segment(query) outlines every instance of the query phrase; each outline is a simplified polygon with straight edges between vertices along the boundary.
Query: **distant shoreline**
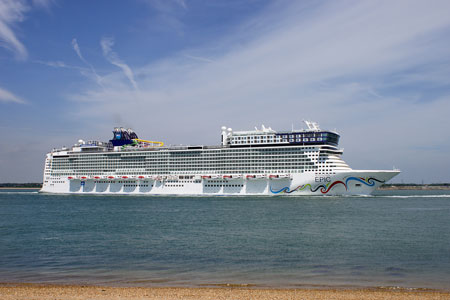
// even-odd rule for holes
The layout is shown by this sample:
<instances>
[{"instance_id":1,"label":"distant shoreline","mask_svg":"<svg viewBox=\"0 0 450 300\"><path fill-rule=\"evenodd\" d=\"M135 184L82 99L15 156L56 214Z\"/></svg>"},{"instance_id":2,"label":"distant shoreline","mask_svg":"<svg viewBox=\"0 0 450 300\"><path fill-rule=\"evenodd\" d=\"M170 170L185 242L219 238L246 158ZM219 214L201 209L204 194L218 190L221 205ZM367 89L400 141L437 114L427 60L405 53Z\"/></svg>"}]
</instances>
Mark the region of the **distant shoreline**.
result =
<instances>
[{"instance_id":1,"label":"distant shoreline","mask_svg":"<svg viewBox=\"0 0 450 300\"><path fill-rule=\"evenodd\" d=\"M385 184L378 188L378 190L450 190L450 185L448 184L433 184L429 185L425 184Z\"/></svg>"},{"instance_id":2,"label":"distant shoreline","mask_svg":"<svg viewBox=\"0 0 450 300\"><path fill-rule=\"evenodd\" d=\"M41 189L41 187L0 187L0 190L11 190L15 189L13 190L19 189L30 190Z\"/></svg>"},{"instance_id":3,"label":"distant shoreline","mask_svg":"<svg viewBox=\"0 0 450 300\"><path fill-rule=\"evenodd\" d=\"M42 183L27 182L23 183L17 183L11 182L13 183L0 183L0 189L41 189L42 187Z\"/></svg>"}]
</instances>

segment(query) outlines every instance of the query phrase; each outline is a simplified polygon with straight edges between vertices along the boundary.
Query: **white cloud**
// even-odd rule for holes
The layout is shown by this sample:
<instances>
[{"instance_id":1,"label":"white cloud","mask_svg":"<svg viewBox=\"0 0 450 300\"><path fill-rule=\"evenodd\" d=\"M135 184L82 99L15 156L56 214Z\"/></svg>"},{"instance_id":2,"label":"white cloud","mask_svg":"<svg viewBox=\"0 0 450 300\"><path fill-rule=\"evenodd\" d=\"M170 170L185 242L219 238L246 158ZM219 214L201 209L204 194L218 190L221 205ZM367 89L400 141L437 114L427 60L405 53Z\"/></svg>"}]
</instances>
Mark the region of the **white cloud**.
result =
<instances>
[{"instance_id":1,"label":"white cloud","mask_svg":"<svg viewBox=\"0 0 450 300\"><path fill-rule=\"evenodd\" d=\"M114 44L114 39L110 37L103 37L101 40L101 46L105 57L111 64L115 65L120 68L121 68L124 74L128 79L132 85L135 91L138 91L138 86L134 78L134 75L130 67L119 58L117 54L113 51L112 52L112 47Z\"/></svg>"},{"instance_id":2,"label":"white cloud","mask_svg":"<svg viewBox=\"0 0 450 300\"><path fill-rule=\"evenodd\" d=\"M76 38L73 38L72 40L72 44L73 48L79 57L82 61L85 61L82 55L78 44Z\"/></svg>"},{"instance_id":3,"label":"white cloud","mask_svg":"<svg viewBox=\"0 0 450 300\"><path fill-rule=\"evenodd\" d=\"M147 0L145 1L153 11L157 14L152 16L148 21L150 30L156 30L162 32L166 32L167 34L174 33L180 36L184 35L185 24L183 23L182 18L188 11L188 6L184 0Z\"/></svg>"},{"instance_id":4,"label":"white cloud","mask_svg":"<svg viewBox=\"0 0 450 300\"><path fill-rule=\"evenodd\" d=\"M17 36L14 30L17 23L24 21L25 15L30 9L27 1L23 0L0 0L0 46L13 52L17 59L23 60L27 59L28 55L27 49ZM32 0L31 2L34 7L39 7L48 10L55 0Z\"/></svg>"},{"instance_id":5,"label":"white cloud","mask_svg":"<svg viewBox=\"0 0 450 300\"><path fill-rule=\"evenodd\" d=\"M175 0L176 3L184 9L186 9L184 10L188 9L187 5L185 1L186 0Z\"/></svg>"},{"instance_id":6,"label":"white cloud","mask_svg":"<svg viewBox=\"0 0 450 300\"><path fill-rule=\"evenodd\" d=\"M183 55L187 58L192 58L190 59L201 61L211 63L215 61L212 60L204 57L200 57L187 54L185 54Z\"/></svg>"},{"instance_id":7,"label":"white cloud","mask_svg":"<svg viewBox=\"0 0 450 300\"><path fill-rule=\"evenodd\" d=\"M43 8L47 10L49 9L51 5L56 1L53 0L32 0L33 5L37 7Z\"/></svg>"},{"instance_id":8,"label":"white cloud","mask_svg":"<svg viewBox=\"0 0 450 300\"><path fill-rule=\"evenodd\" d=\"M77 54L80 59L89 67L96 80L97 84L102 87L104 87L102 82L103 80L104 79L100 76L98 74L94 68L92 64L91 64L84 58L82 54L76 38L73 38L72 41L72 46L74 50ZM86 75L86 73L83 69L81 74Z\"/></svg>"},{"instance_id":9,"label":"white cloud","mask_svg":"<svg viewBox=\"0 0 450 300\"><path fill-rule=\"evenodd\" d=\"M23 21L25 12L27 12L29 8L24 1L16 0L0 0L0 46L5 48L11 51L15 54L18 59L26 59L28 55L25 46L21 43L12 29L15 24Z\"/></svg>"},{"instance_id":10,"label":"white cloud","mask_svg":"<svg viewBox=\"0 0 450 300\"><path fill-rule=\"evenodd\" d=\"M0 87L0 102L10 102L23 104L26 103L24 100L10 92Z\"/></svg>"}]
</instances>

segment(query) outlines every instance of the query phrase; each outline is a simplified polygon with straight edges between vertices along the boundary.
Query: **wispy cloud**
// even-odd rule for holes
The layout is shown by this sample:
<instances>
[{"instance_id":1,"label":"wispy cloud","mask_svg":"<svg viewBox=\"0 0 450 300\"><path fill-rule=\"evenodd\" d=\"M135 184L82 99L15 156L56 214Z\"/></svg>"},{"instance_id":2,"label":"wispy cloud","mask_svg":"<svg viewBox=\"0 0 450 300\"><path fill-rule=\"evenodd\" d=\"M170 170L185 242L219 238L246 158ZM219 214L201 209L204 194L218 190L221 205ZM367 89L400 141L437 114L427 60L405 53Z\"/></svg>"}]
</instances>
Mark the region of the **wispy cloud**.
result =
<instances>
[{"instance_id":1,"label":"wispy cloud","mask_svg":"<svg viewBox=\"0 0 450 300\"><path fill-rule=\"evenodd\" d=\"M208 58L196 56L191 55L187 54L184 54L185 57L188 58L195 60L211 63L214 62L214 61Z\"/></svg>"},{"instance_id":2,"label":"wispy cloud","mask_svg":"<svg viewBox=\"0 0 450 300\"><path fill-rule=\"evenodd\" d=\"M48 10L55 1L56 0L32 0L33 5L37 7L43 8L47 10Z\"/></svg>"},{"instance_id":3,"label":"wispy cloud","mask_svg":"<svg viewBox=\"0 0 450 300\"><path fill-rule=\"evenodd\" d=\"M182 10L186 10L189 8L188 7L185 0L147 0L146 2L153 8L158 11L165 14L171 14L175 13L175 11L181 8Z\"/></svg>"},{"instance_id":4,"label":"wispy cloud","mask_svg":"<svg viewBox=\"0 0 450 300\"><path fill-rule=\"evenodd\" d=\"M33 60L33 62L39 64L55 68L64 68L78 70L84 73L92 71L88 68L71 65L70 65L62 61L47 61L37 60Z\"/></svg>"},{"instance_id":5,"label":"wispy cloud","mask_svg":"<svg viewBox=\"0 0 450 300\"><path fill-rule=\"evenodd\" d=\"M72 68L74 67L69 67L68 65L61 61L42 61L36 60L38 61L34 61L37 63L53 67L58 68Z\"/></svg>"},{"instance_id":6,"label":"wispy cloud","mask_svg":"<svg viewBox=\"0 0 450 300\"><path fill-rule=\"evenodd\" d=\"M0 0L0 46L14 53L17 59L24 60L28 58L28 52L24 44L20 41L15 32L17 24L24 21L26 13L33 7L43 8L48 11L55 0L31 0L31 4L24 0Z\"/></svg>"},{"instance_id":7,"label":"wispy cloud","mask_svg":"<svg viewBox=\"0 0 450 300\"><path fill-rule=\"evenodd\" d=\"M72 45L74 50L82 61L85 62L86 62L84 58L81 53L81 51L77 42L76 38L73 38L72 41Z\"/></svg>"},{"instance_id":8,"label":"wispy cloud","mask_svg":"<svg viewBox=\"0 0 450 300\"><path fill-rule=\"evenodd\" d=\"M153 29L157 29L158 31L173 32L180 36L183 36L185 27L185 25L182 20L182 16L186 14L188 10L188 6L184 0L146 0L151 10L157 12L149 21L149 28Z\"/></svg>"},{"instance_id":9,"label":"wispy cloud","mask_svg":"<svg viewBox=\"0 0 450 300\"><path fill-rule=\"evenodd\" d=\"M186 3L185 0L175 0L175 1L177 4L185 9L186 9L188 8Z\"/></svg>"},{"instance_id":10,"label":"wispy cloud","mask_svg":"<svg viewBox=\"0 0 450 300\"><path fill-rule=\"evenodd\" d=\"M88 66L95 77L96 79L97 84L103 87L104 87L102 82L103 80L104 79L100 76L98 74L94 68L92 64L91 64L84 58L82 54L76 38L73 38L72 41L72 46L74 50L77 54L80 59Z\"/></svg>"},{"instance_id":11,"label":"wispy cloud","mask_svg":"<svg viewBox=\"0 0 450 300\"><path fill-rule=\"evenodd\" d=\"M27 51L25 47L19 40L14 32L13 28L15 24L24 21L24 15L29 9L25 2L20 0L0 0L0 47L6 48L14 53L17 58L22 60L26 59L28 55Z\"/></svg>"},{"instance_id":12,"label":"wispy cloud","mask_svg":"<svg viewBox=\"0 0 450 300\"><path fill-rule=\"evenodd\" d=\"M3 103L9 102L23 104L27 102L10 92L0 87L0 102L5 102Z\"/></svg>"},{"instance_id":13,"label":"wispy cloud","mask_svg":"<svg viewBox=\"0 0 450 300\"><path fill-rule=\"evenodd\" d=\"M121 68L124 74L128 79L132 85L135 91L138 91L138 86L134 78L134 76L133 72L129 66L119 58L119 57L113 50L112 52L112 47L114 44L114 39L110 37L103 37L100 43L105 57L111 64L115 65L120 68Z\"/></svg>"}]
</instances>

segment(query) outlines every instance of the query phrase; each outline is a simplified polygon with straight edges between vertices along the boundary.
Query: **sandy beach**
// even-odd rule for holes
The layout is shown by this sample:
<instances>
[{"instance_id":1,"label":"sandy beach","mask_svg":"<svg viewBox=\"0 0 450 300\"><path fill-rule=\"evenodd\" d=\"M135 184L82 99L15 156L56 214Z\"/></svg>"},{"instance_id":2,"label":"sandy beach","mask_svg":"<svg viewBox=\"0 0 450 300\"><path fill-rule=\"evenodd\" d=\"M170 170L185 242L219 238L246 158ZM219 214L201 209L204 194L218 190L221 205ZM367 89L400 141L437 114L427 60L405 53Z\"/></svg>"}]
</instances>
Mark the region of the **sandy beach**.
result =
<instances>
[{"instance_id":1,"label":"sandy beach","mask_svg":"<svg viewBox=\"0 0 450 300\"><path fill-rule=\"evenodd\" d=\"M450 299L450 292L427 290L414 290L385 288L361 289L273 289L230 287L206 288L150 287L112 287L92 286L25 284L10 284L4 283L0 285L0 298L4 300L46 300L50 299L79 300L83 300L87 299L94 300L145 299L255 299L345 299L347 300L358 299Z\"/></svg>"}]
</instances>

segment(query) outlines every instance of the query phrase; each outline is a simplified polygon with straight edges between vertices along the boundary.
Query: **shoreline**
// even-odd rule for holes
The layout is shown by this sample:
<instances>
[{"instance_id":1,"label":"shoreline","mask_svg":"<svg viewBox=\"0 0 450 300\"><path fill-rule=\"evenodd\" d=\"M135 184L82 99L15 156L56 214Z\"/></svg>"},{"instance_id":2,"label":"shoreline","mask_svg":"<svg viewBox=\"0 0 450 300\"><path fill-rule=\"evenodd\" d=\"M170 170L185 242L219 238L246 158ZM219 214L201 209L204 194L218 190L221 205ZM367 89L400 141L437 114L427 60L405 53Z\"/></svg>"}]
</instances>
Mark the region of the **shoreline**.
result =
<instances>
[{"instance_id":1,"label":"shoreline","mask_svg":"<svg viewBox=\"0 0 450 300\"><path fill-rule=\"evenodd\" d=\"M412 185L397 186L395 185L385 185L387 186L382 186L376 189L377 190L450 190L450 186L442 185L435 185L437 186L431 185L416 185L418 186Z\"/></svg>"},{"instance_id":2,"label":"shoreline","mask_svg":"<svg viewBox=\"0 0 450 300\"><path fill-rule=\"evenodd\" d=\"M426 289L414 289L390 287L356 288L338 288L334 287L326 288L277 288L245 287L238 285L227 285L215 287L130 287L87 285L77 285L26 283L0 283L0 298L6 300L33 299L33 300L56 299L74 300L89 299L95 300L144 299L268 299L371 299L450 299L450 291Z\"/></svg>"},{"instance_id":3,"label":"shoreline","mask_svg":"<svg viewBox=\"0 0 450 300\"><path fill-rule=\"evenodd\" d=\"M0 187L0 190L40 190L41 188L25 187Z\"/></svg>"}]
</instances>

